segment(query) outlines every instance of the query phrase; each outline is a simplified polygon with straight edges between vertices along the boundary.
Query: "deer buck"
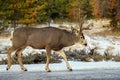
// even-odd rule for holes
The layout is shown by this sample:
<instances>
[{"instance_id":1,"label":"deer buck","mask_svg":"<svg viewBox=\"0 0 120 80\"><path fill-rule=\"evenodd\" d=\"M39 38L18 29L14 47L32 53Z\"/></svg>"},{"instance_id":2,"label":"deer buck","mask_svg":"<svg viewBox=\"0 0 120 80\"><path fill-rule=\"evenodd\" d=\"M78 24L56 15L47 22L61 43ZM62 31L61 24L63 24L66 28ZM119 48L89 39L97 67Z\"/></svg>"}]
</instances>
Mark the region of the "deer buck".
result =
<instances>
[{"instance_id":1,"label":"deer buck","mask_svg":"<svg viewBox=\"0 0 120 80\"><path fill-rule=\"evenodd\" d=\"M71 32L66 30L60 29L53 27L37 28L25 28L27 27L18 28L14 31L12 41L12 48L11 46L8 50L7 58L8 60L8 64L6 69L9 70L11 66L12 62L11 53L15 51L17 51L14 53L18 55L17 56L18 62L20 66L23 71L27 71L27 70L23 65L21 57L22 52L26 47L27 46L31 46L32 48L39 49L45 49L46 51L47 60L46 61L46 68L45 66L46 71L50 72L49 63L50 62L51 50L57 51L58 54L63 57L64 61L65 59L67 70L68 68L71 72L72 70L72 69L70 65L67 60L65 53L61 49L64 47L70 46L78 42L81 43L81 44L86 46L87 44L84 36L82 30L82 24L84 23L81 23L80 30L78 29L76 29L72 27L71 28L72 31Z\"/></svg>"}]
</instances>

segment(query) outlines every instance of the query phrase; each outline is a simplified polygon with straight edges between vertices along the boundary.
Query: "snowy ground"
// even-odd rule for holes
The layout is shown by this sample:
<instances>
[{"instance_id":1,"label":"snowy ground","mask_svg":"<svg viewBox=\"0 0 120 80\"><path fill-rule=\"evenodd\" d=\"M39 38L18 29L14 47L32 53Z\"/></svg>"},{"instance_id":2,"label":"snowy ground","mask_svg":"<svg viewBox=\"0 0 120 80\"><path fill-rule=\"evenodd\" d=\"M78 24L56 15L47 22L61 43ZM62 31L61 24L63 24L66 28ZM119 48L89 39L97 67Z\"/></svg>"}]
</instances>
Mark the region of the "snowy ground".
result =
<instances>
[{"instance_id":1,"label":"snowy ground","mask_svg":"<svg viewBox=\"0 0 120 80\"><path fill-rule=\"evenodd\" d=\"M111 62L113 61L107 62L79 62L69 61L70 64L73 70L80 70L95 69L120 69L120 63L118 62ZM45 71L45 64L26 64L24 65L28 70L29 71ZM65 62L61 62L63 63L58 63L50 64L50 69L53 71L63 71L67 70L66 67L66 66ZM12 65L11 70L10 68L9 72L14 72L21 71L20 66L18 65ZM0 65L0 72L6 72L6 65Z\"/></svg>"}]
</instances>

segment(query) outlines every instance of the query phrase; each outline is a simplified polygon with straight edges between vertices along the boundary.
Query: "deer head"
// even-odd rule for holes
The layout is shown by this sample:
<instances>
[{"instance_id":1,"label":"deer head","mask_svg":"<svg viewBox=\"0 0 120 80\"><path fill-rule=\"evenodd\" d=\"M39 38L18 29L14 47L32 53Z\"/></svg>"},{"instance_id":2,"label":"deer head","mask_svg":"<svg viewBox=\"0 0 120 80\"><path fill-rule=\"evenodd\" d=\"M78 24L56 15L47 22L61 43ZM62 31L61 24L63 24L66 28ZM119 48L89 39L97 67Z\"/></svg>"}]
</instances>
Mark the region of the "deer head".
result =
<instances>
[{"instance_id":1,"label":"deer head","mask_svg":"<svg viewBox=\"0 0 120 80\"><path fill-rule=\"evenodd\" d=\"M72 32L76 37L79 43L83 45L87 46L87 42L86 42L83 32L83 28L82 28L84 21L84 19L87 17L85 16L81 18L80 19L79 29L78 27L71 27Z\"/></svg>"}]
</instances>

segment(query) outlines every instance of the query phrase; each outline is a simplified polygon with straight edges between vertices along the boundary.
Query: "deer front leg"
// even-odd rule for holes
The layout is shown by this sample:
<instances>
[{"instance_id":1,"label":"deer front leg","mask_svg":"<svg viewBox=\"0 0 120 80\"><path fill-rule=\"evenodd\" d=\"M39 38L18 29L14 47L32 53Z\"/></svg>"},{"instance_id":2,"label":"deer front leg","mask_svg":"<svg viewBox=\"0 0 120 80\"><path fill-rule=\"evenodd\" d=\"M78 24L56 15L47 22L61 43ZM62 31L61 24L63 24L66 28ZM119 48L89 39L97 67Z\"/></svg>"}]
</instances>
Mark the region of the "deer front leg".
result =
<instances>
[{"instance_id":1,"label":"deer front leg","mask_svg":"<svg viewBox=\"0 0 120 80\"><path fill-rule=\"evenodd\" d=\"M21 50L19 50L16 52L18 60L18 62L20 66L23 71L27 71L27 70L23 65L22 60L21 56L22 57L21 55L23 50L22 48Z\"/></svg>"},{"instance_id":2,"label":"deer front leg","mask_svg":"<svg viewBox=\"0 0 120 80\"><path fill-rule=\"evenodd\" d=\"M72 69L69 63L68 64L68 60L67 60L65 52L63 50L56 52L61 56L62 56L66 63L67 70L68 68L70 72L71 70L72 72Z\"/></svg>"},{"instance_id":3,"label":"deer front leg","mask_svg":"<svg viewBox=\"0 0 120 80\"><path fill-rule=\"evenodd\" d=\"M48 47L46 47L46 57L47 55L46 67L45 68L47 72L51 72L50 67L49 69L49 65L51 54L51 49Z\"/></svg>"},{"instance_id":4,"label":"deer front leg","mask_svg":"<svg viewBox=\"0 0 120 80\"><path fill-rule=\"evenodd\" d=\"M13 51L14 51L16 50L12 47L11 46L8 50L7 57L8 64L6 70L9 70L11 66L12 62L12 60L11 55Z\"/></svg>"}]
</instances>

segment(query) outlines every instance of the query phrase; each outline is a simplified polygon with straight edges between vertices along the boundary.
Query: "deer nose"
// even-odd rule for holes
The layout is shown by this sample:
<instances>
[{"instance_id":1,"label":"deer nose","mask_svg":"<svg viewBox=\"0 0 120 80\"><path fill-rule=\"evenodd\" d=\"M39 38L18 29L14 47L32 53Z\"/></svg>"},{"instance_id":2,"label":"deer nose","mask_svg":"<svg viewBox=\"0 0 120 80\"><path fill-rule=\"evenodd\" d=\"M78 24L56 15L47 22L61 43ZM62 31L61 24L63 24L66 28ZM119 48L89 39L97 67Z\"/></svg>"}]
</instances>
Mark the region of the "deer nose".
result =
<instances>
[{"instance_id":1,"label":"deer nose","mask_svg":"<svg viewBox=\"0 0 120 80\"><path fill-rule=\"evenodd\" d=\"M87 42L86 44L83 45L87 46Z\"/></svg>"}]
</instances>

